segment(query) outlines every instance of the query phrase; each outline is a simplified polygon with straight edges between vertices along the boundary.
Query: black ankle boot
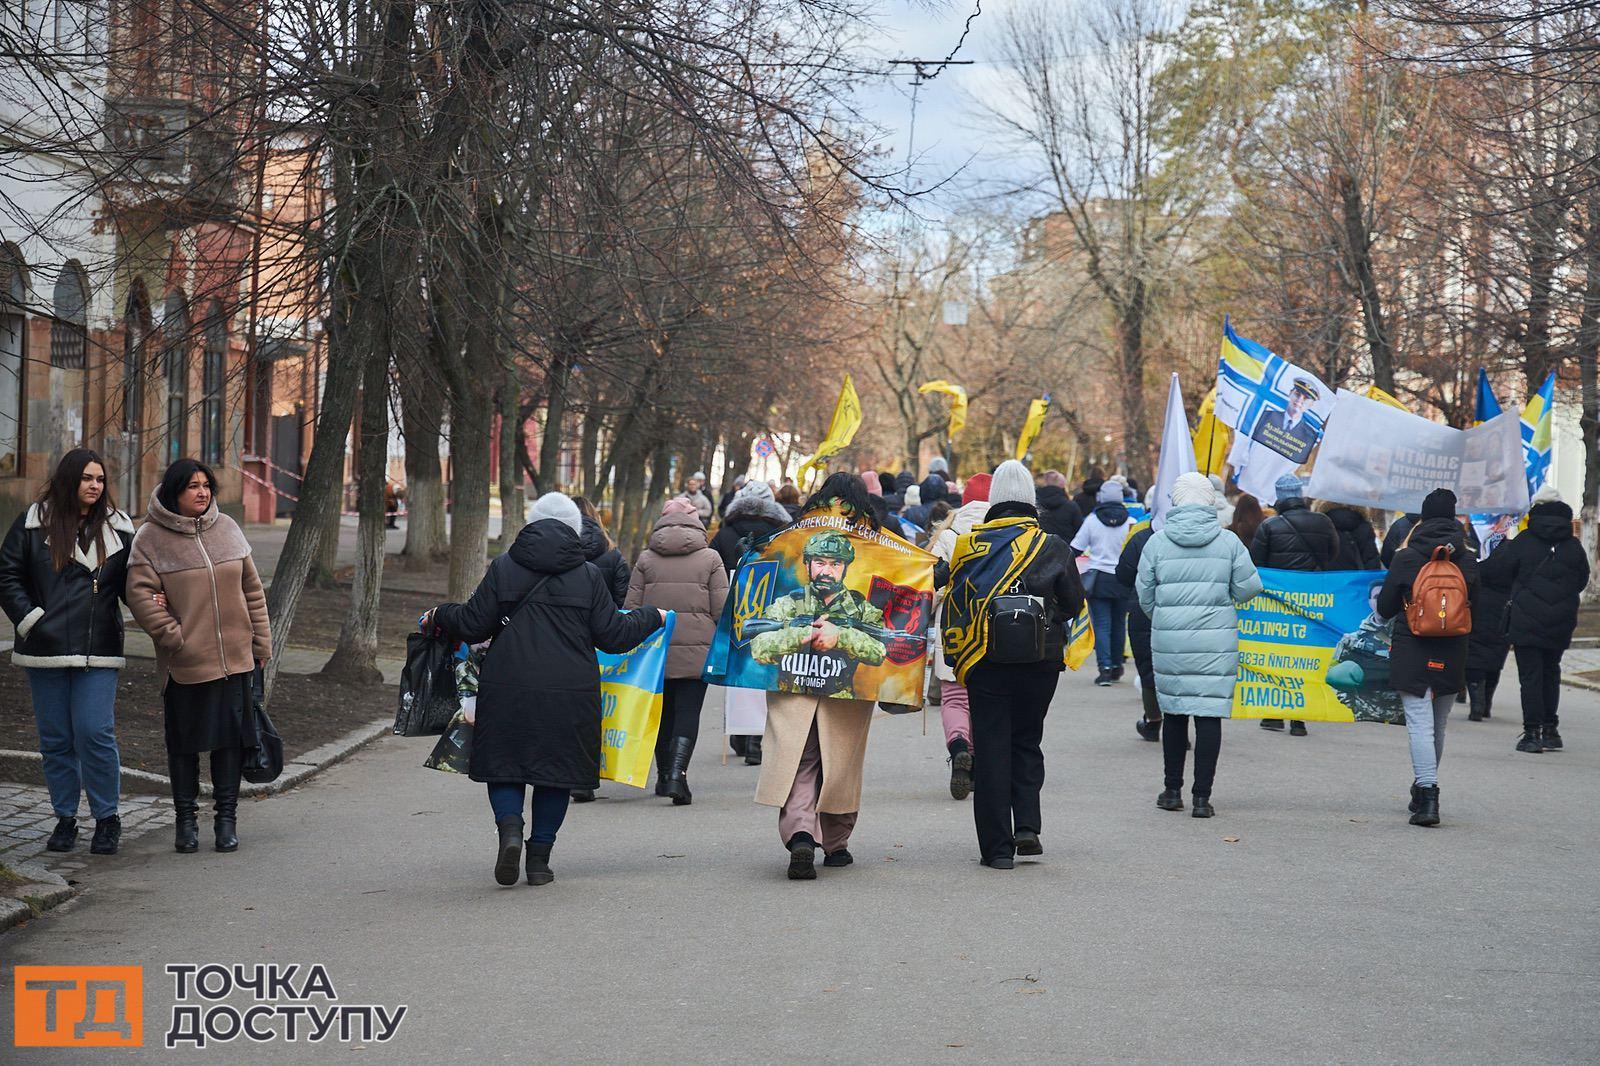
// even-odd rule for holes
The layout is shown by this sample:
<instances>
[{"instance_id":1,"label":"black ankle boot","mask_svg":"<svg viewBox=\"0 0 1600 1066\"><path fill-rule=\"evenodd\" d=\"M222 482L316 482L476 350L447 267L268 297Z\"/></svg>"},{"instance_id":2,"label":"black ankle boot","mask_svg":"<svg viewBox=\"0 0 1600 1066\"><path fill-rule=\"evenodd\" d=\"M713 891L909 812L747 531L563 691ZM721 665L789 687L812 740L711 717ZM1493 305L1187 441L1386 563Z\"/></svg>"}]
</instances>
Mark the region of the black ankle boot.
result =
<instances>
[{"instance_id":1,"label":"black ankle boot","mask_svg":"<svg viewBox=\"0 0 1600 1066\"><path fill-rule=\"evenodd\" d=\"M77 835L77 821L74 817L58 816L58 821L47 842L46 849L51 852L70 852L75 846Z\"/></svg>"},{"instance_id":2,"label":"black ankle boot","mask_svg":"<svg viewBox=\"0 0 1600 1066\"><path fill-rule=\"evenodd\" d=\"M1437 826L1440 822L1439 805L1439 787L1435 786L1418 786L1418 803L1416 812L1410 817L1410 824L1425 827Z\"/></svg>"},{"instance_id":3,"label":"black ankle boot","mask_svg":"<svg viewBox=\"0 0 1600 1066\"><path fill-rule=\"evenodd\" d=\"M1521 737L1515 747L1515 751L1527 753L1542 753L1544 749L1541 730L1534 727L1526 727Z\"/></svg>"},{"instance_id":4,"label":"black ankle boot","mask_svg":"<svg viewBox=\"0 0 1600 1066\"><path fill-rule=\"evenodd\" d=\"M1195 818L1208 818L1213 817L1215 813L1208 795L1194 794L1192 798L1192 806L1191 815Z\"/></svg>"},{"instance_id":5,"label":"black ankle boot","mask_svg":"<svg viewBox=\"0 0 1600 1066\"><path fill-rule=\"evenodd\" d=\"M949 787L952 798L963 801L971 794L973 786L973 758L970 747L966 741L958 737L951 741L948 749L950 757L951 771Z\"/></svg>"},{"instance_id":6,"label":"black ankle boot","mask_svg":"<svg viewBox=\"0 0 1600 1066\"><path fill-rule=\"evenodd\" d=\"M788 844L790 859L786 878L793 880L811 880L816 878L815 861L816 842L808 833L801 832L794 835Z\"/></svg>"},{"instance_id":7,"label":"black ankle boot","mask_svg":"<svg viewBox=\"0 0 1600 1066\"><path fill-rule=\"evenodd\" d=\"M214 821L214 849L219 852L234 852L239 846L236 823L242 761L242 751L236 747L212 751L211 764L215 816Z\"/></svg>"},{"instance_id":8,"label":"black ankle boot","mask_svg":"<svg viewBox=\"0 0 1600 1066\"><path fill-rule=\"evenodd\" d=\"M1419 811L1421 803L1421 787L1414 781L1410 790L1410 796L1409 811L1414 814Z\"/></svg>"},{"instance_id":9,"label":"black ankle boot","mask_svg":"<svg viewBox=\"0 0 1600 1066\"><path fill-rule=\"evenodd\" d=\"M1555 725L1545 725L1542 732L1542 746L1547 751L1561 750L1563 746L1563 741Z\"/></svg>"},{"instance_id":10,"label":"black ankle boot","mask_svg":"<svg viewBox=\"0 0 1600 1066\"><path fill-rule=\"evenodd\" d=\"M1167 788L1158 797L1156 804L1160 809L1171 811L1181 811L1184 807L1181 790L1177 788Z\"/></svg>"},{"instance_id":11,"label":"black ankle boot","mask_svg":"<svg viewBox=\"0 0 1600 1066\"><path fill-rule=\"evenodd\" d=\"M528 885L539 886L547 885L554 881L554 874L549 864L549 860L553 845L547 844L534 844L530 839L527 844L526 861L526 877Z\"/></svg>"},{"instance_id":12,"label":"black ankle boot","mask_svg":"<svg viewBox=\"0 0 1600 1066\"><path fill-rule=\"evenodd\" d=\"M177 852L188 854L198 851L198 833L197 814L199 790L199 755L169 755L168 764L175 814L175 828L174 847Z\"/></svg>"},{"instance_id":13,"label":"black ankle boot","mask_svg":"<svg viewBox=\"0 0 1600 1066\"><path fill-rule=\"evenodd\" d=\"M674 805L688 805L692 803L692 796L686 778L686 773L695 745L695 739L691 737L674 737L670 745L669 768L666 776L667 784L667 795L670 796Z\"/></svg>"},{"instance_id":14,"label":"black ankle boot","mask_svg":"<svg viewBox=\"0 0 1600 1066\"><path fill-rule=\"evenodd\" d=\"M497 883L503 886L511 886L517 884L522 854L522 833L524 829L524 821L521 816L510 816L497 821L498 834L497 855L494 870L494 876Z\"/></svg>"},{"instance_id":15,"label":"black ankle boot","mask_svg":"<svg viewBox=\"0 0 1600 1066\"><path fill-rule=\"evenodd\" d=\"M121 832L121 823L118 815L112 815L104 819L97 820L90 849L91 854L106 855L116 854L119 848Z\"/></svg>"},{"instance_id":16,"label":"black ankle boot","mask_svg":"<svg viewBox=\"0 0 1600 1066\"><path fill-rule=\"evenodd\" d=\"M1484 681L1468 681L1467 690L1469 698L1469 721L1481 721L1485 718L1484 709Z\"/></svg>"},{"instance_id":17,"label":"black ankle boot","mask_svg":"<svg viewBox=\"0 0 1600 1066\"><path fill-rule=\"evenodd\" d=\"M763 750L762 745L763 738L759 736L750 736L744 754L745 765L756 766L762 765Z\"/></svg>"},{"instance_id":18,"label":"black ankle boot","mask_svg":"<svg viewBox=\"0 0 1600 1066\"><path fill-rule=\"evenodd\" d=\"M1156 693L1153 685L1145 685L1141 692L1143 716L1136 721L1136 731L1141 738L1150 742L1159 742L1162 717Z\"/></svg>"}]
</instances>

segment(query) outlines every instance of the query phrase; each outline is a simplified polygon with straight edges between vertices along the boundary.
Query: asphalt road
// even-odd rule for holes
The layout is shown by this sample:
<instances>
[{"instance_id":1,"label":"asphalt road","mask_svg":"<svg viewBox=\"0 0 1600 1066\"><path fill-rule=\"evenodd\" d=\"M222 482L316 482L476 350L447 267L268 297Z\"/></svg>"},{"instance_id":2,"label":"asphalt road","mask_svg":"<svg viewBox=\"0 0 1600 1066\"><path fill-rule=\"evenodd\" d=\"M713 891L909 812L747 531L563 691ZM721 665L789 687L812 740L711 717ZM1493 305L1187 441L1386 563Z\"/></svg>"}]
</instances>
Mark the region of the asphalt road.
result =
<instances>
[{"instance_id":1,"label":"asphalt road","mask_svg":"<svg viewBox=\"0 0 1600 1066\"><path fill-rule=\"evenodd\" d=\"M1209 1062L1594 1063L1600 1055L1600 911L1595 900L1600 851L1594 784L1600 764L1600 700L1565 689L1564 753L1515 755L1512 695L1489 724L1453 716L1442 777L1443 827L1422 831L1405 822L1409 769L1404 729L1379 725L1314 726L1305 740L1228 723L1210 822L1158 810L1159 749L1134 737L1132 686L1097 691L1085 673L1065 677L1046 728L1045 857L1005 873L978 866L969 805L949 799L936 717L879 718L874 724L854 866L805 884L786 881L773 812L750 803L757 770L718 763L716 738L706 738L691 773L696 802L689 809L608 783L602 802L572 809L554 856L555 885L499 889L490 878L493 826L481 788L419 767L428 742L387 739L298 792L245 806L238 854L175 855L163 829L96 869L82 898L0 940L6 985L13 965L142 964L145 968L145 1049L117 1062L156 1060L174 995L165 964L324 964L343 1003L409 1007L389 1044L356 1040L370 1061L737 1062ZM346 1048L236 1042L198 1052L229 1062L301 1062ZM81 1061L82 1052L18 1051L7 1062Z\"/></svg>"}]
</instances>

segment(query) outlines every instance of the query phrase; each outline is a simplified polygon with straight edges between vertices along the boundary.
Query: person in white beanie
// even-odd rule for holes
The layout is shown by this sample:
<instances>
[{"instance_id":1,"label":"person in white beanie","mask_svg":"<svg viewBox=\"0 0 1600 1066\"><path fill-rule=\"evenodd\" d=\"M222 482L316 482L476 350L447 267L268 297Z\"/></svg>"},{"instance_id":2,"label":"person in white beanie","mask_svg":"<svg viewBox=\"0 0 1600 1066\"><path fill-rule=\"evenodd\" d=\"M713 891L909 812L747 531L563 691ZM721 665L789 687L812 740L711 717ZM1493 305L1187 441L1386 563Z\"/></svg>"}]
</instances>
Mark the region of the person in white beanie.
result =
<instances>
[{"instance_id":1,"label":"person in white beanie","mask_svg":"<svg viewBox=\"0 0 1600 1066\"><path fill-rule=\"evenodd\" d=\"M1213 486L1216 496L1216 508L1218 512L1220 524L1225 528L1232 525L1235 507L1227 501L1225 481L1220 476L1214 473L1206 476Z\"/></svg>"},{"instance_id":2,"label":"person in white beanie","mask_svg":"<svg viewBox=\"0 0 1600 1066\"><path fill-rule=\"evenodd\" d=\"M949 586L969 590L969 594L946 600L942 613L941 648L958 684L965 686L971 708L974 814L981 864L994 869L1012 869L1016 856L1042 855L1040 795L1044 778L1043 723L1065 662L1066 633L1084 602L1075 564L1067 543L1040 528L1033 479L1026 467L1014 460L1000 464L991 478L985 520L957 540L947 577ZM1002 596L1014 597L1015 610L991 611ZM947 576L941 563L935 579Z\"/></svg>"},{"instance_id":3,"label":"person in white beanie","mask_svg":"<svg viewBox=\"0 0 1600 1066\"><path fill-rule=\"evenodd\" d=\"M1190 472L1176 478L1164 527L1150 538L1140 558L1135 582L1139 604L1151 620L1151 645L1164 757L1164 786L1156 806L1169 811L1183 810L1182 791L1191 717L1195 723L1192 816L1209 818L1214 812L1210 800L1221 739L1221 719L1230 716L1238 664L1238 607L1261 592L1263 585L1248 551L1236 536L1224 535L1215 507L1215 489L1204 475Z\"/></svg>"},{"instance_id":4,"label":"person in white beanie","mask_svg":"<svg viewBox=\"0 0 1600 1066\"><path fill-rule=\"evenodd\" d=\"M471 644L493 639L480 671L469 777L486 784L498 831L494 877L504 887L518 882L527 787L532 786L532 830L527 842L527 883L541 886L555 879L548 860L573 790L593 790L599 786L602 711L596 650L619 654L632 649L663 625L665 612L655 609L620 612L599 570L588 564L581 536L583 518L576 504L562 493L549 492L534 501L531 516L508 551L492 560L482 581L467 602L442 604L422 616L419 628Z\"/></svg>"}]
</instances>

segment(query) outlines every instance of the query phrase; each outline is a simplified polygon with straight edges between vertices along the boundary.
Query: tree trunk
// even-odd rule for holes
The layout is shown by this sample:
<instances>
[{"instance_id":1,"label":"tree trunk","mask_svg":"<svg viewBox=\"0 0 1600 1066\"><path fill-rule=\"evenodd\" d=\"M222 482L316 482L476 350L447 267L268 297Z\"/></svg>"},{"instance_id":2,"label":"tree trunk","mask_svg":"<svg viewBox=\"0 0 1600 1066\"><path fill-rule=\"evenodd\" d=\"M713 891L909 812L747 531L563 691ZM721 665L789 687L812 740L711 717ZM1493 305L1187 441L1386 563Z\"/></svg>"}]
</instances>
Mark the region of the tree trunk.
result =
<instances>
[{"instance_id":1,"label":"tree trunk","mask_svg":"<svg viewBox=\"0 0 1600 1066\"><path fill-rule=\"evenodd\" d=\"M1354 179L1346 173L1337 178L1342 210L1343 242L1350 280L1360 307L1376 386L1392 394L1395 390L1393 349L1384 321L1381 296L1376 282L1371 253L1371 235L1367 230L1362 194Z\"/></svg>"},{"instance_id":2,"label":"tree trunk","mask_svg":"<svg viewBox=\"0 0 1600 1066\"><path fill-rule=\"evenodd\" d=\"M358 513L358 550L351 590L350 604L334 651L321 673L367 684L381 684L383 679L376 662L378 641L379 606L386 539L384 497L387 464L388 366L385 357L370 354L363 374L357 455Z\"/></svg>"},{"instance_id":3,"label":"tree trunk","mask_svg":"<svg viewBox=\"0 0 1600 1066\"><path fill-rule=\"evenodd\" d=\"M337 522L341 496L345 441L356 403L361 374L361 361L340 342L336 329L330 343L331 351L322 406L317 419L312 448L301 487L300 501L293 516L267 597L272 636L272 659L266 667L266 684L269 697L278 662L292 629L296 608L330 517Z\"/></svg>"},{"instance_id":4,"label":"tree trunk","mask_svg":"<svg viewBox=\"0 0 1600 1066\"><path fill-rule=\"evenodd\" d=\"M1575 347L1581 386L1581 424L1585 470L1583 494L1578 510L1581 517L1581 538L1590 566L1590 579L1582 598L1587 603L1600 598L1600 566L1596 566L1597 543L1600 539L1600 185L1600 173L1591 173L1587 210L1587 226L1582 254L1586 274Z\"/></svg>"},{"instance_id":5,"label":"tree trunk","mask_svg":"<svg viewBox=\"0 0 1600 1066\"><path fill-rule=\"evenodd\" d=\"M1121 399L1124 443L1131 471L1139 475L1149 469L1153 461L1145 401L1144 378L1146 355L1143 344L1144 317L1147 307L1146 292L1143 281L1135 279L1131 284L1131 293L1121 317L1119 333L1122 378Z\"/></svg>"},{"instance_id":6,"label":"tree trunk","mask_svg":"<svg viewBox=\"0 0 1600 1066\"><path fill-rule=\"evenodd\" d=\"M439 455L442 410L437 389L427 383L427 375L420 372L408 373L401 367L400 380L400 402L405 451L407 525L403 555L416 563L430 563L444 558L447 551L443 480Z\"/></svg>"},{"instance_id":7,"label":"tree trunk","mask_svg":"<svg viewBox=\"0 0 1600 1066\"><path fill-rule=\"evenodd\" d=\"M599 444L602 421L598 416L598 412L591 406L582 419L580 451L580 462L583 494L598 506L602 493L599 474Z\"/></svg>"},{"instance_id":8,"label":"tree trunk","mask_svg":"<svg viewBox=\"0 0 1600 1066\"><path fill-rule=\"evenodd\" d=\"M559 487L558 476L567 402L567 390L572 362L570 354L563 345L557 344L552 354L551 363L546 375L546 420L543 429L538 467L541 492Z\"/></svg>"},{"instance_id":9,"label":"tree trunk","mask_svg":"<svg viewBox=\"0 0 1600 1066\"><path fill-rule=\"evenodd\" d=\"M455 602L465 601L483 576L487 562L490 473L490 450L488 444L492 427L492 397L479 377L469 381L451 403L452 504L449 561L449 596Z\"/></svg>"},{"instance_id":10,"label":"tree trunk","mask_svg":"<svg viewBox=\"0 0 1600 1066\"><path fill-rule=\"evenodd\" d=\"M525 513L523 487L518 452L522 449L520 426L520 394L518 378L515 369L507 368L500 393L500 448L499 485L502 517L500 545L502 551L507 550L522 526Z\"/></svg>"}]
</instances>

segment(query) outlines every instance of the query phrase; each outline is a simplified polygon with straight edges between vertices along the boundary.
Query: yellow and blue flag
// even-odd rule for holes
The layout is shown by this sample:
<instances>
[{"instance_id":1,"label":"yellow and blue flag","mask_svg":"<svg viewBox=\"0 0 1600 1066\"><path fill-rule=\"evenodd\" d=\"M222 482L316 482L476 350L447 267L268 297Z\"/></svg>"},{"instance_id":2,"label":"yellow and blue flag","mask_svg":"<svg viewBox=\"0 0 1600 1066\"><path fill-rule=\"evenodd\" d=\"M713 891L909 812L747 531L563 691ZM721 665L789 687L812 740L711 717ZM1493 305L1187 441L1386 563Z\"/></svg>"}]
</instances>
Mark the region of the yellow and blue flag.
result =
<instances>
[{"instance_id":1,"label":"yellow and blue flag","mask_svg":"<svg viewBox=\"0 0 1600 1066\"><path fill-rule=\"evenodd\" d=\"M1480 366L1477 380L1474 425L1486 422L1502 413L1502 408L1493 392L1486 370Z\"/></svg>"},{"instance_id":2,"label":"yellow and blue flag","mask_svg":"<svg viewBox=\"0 0 1600 1066\"><path fill-rule=\"evenodd\" d=\"M1075 672L1094 654L1095 648L1094 631L1086 603L1073 622L1068 633L1065 655L1065 664Z\"/></svg>"},{"instance_id":3,"label":"yellow and blue flag","mask_svg":"<svg viewBox=\"0 0 1600 1066\"><path fill-rule=\"evenodd\" d=\"M1528 484L1530 495L1542 486L1548 474L1551 459L1553 399L1557 371L1552 370L1545 381L1524 406L1521 416L1521 433Z\"/></svg>"},{"instance_id":4,"label":"yellow and blue flag","mask_svg":"<svg viewBox=\"0 0 1600 1066\"><path fill-rule=\"evenodd\" d=\"M621 654L597 653L602 708L601 778L641 788L648 783L652 758L661 720L666 659L675 623L675 612L667 611L663 626L633 650Z\"/></svg>"}]
</instances>

